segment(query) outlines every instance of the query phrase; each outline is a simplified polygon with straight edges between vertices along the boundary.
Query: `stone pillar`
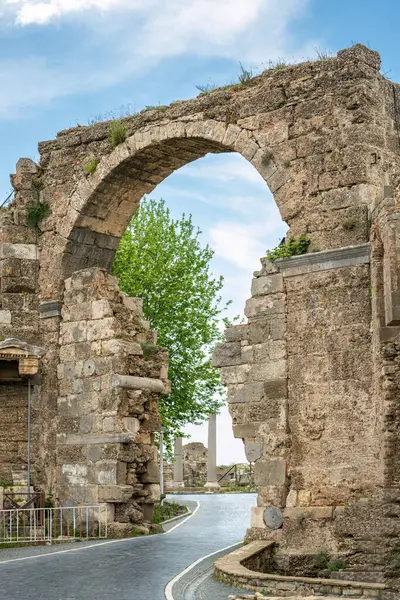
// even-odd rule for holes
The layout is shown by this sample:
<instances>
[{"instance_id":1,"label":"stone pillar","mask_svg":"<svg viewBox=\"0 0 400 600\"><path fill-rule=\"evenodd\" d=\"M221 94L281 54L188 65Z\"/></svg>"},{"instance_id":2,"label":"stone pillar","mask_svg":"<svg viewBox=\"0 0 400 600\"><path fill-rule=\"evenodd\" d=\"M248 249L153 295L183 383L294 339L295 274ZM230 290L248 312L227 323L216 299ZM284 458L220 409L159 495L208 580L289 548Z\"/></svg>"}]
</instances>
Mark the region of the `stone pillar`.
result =
<instances>
[{"instance_id":1,"label":"stone pillar","mask_svg":"<svg viewBox=\"0 0 400 600\"><path fill-rule=\"evenodd\" d=\"M208 450L207 473L207 482L204 487L210 489L219 489L220 487L217 481L216 464L216 442L217 438L216 425L216 415L210 415L208 425Z\"/></svg>"},{"instance_id":2,"label":"stone pillar","mask_svg":"<svg viewBox=\"0 0 400 600\"><path fill-rule=\"evenodd\" d=\"M174 476L173 487L184 487L183 474L183 456L182 445L183 441L181 437L175 439L174 448Z\"/></svg>"}]
</instances>

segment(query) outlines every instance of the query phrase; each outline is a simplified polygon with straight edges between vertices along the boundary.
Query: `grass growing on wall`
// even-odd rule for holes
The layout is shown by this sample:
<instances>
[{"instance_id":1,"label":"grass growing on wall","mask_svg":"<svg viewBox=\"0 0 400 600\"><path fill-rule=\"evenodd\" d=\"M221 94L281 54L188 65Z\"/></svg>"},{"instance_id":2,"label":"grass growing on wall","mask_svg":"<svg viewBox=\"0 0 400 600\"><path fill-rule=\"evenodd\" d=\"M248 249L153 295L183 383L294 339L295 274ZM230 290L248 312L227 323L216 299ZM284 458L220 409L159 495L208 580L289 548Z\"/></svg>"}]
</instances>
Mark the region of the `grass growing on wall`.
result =
<instances>
[{"instance_id":1,"label":"grass growing on wall","mask_svg":"<svg viewBox=\"0 0 400 600\"><path fill-rule=\"evenodd\" d=\"M290 236L286 242L277 246L271 250L267 250L267 259L271 262L281 258L285 258L297 255L301 255L306 253L311 242L310 238L306 234L302 234L297 238Z\"/></svg>"},{"instance_id":2,"label":"grass growing on wall","mask_svg":"<svg viewBox=\"0 0 400 600\"><path fill-rule=\"evenodd\" d=\"M38 230L41 222L51 214L50 206L46 201L35 200L27 204L26 209L26 222L28 226L34 229Z\"/></svg>"},{"instance_id":3,"label":"grass growing on wall","mask_svg":"<svg viewBox=\"0 0 400 600\"><path fill-rule=\"evenodd\" d=\"M119 120L111 122L108 131L108 136L111 144L114 149L119 145L124 142L127 136L126 126Z\"/></svg>"}]
</instances>

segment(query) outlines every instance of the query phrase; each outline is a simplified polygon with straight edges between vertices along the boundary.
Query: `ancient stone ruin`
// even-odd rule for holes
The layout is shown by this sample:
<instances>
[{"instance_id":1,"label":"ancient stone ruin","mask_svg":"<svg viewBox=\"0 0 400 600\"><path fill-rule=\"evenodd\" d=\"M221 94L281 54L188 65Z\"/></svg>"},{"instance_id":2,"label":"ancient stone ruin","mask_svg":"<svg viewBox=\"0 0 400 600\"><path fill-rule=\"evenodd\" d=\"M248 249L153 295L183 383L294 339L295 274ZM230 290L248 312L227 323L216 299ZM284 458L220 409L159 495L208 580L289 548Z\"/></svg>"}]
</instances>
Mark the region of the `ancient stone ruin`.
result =
<instances>
[{"instance_id":1,"label":"ancient stone ruin","mask_svg":"<svg viewBox=\"0 0 400 600\"><path fill-rule=\"evenodd\" d=\"M15 200L1 211L1 336L47 349L40 361L41 380L34 385L33 411L34 443L34 482L64 499L71 496L82 502L108 502L120 522L148 520L159 489L153 433L158 429L157 398L168 391L166 352L147 350L156 340L141 316L140 302L119 293L116 280L108 275L118 243L142 197L175 170L209 153L238 152L248 160L265 180L292 235L309 234L312 253L271 264L264 259L252 282L252 298L246 303L247 324L227 329L225 344L214 354L228 392L235 435L244 440L248 459L255 463L255 482L260 492L247 538L279 542L277 554L293 562L322 551L345 556L351 576L382 581L395 576L399 544L400 468L399 401L400 367L399 206L400 106L398 86L380 75L380 56L360 45L339 52L336 58L268 71L246 83L123 119L127 138L113 149L108 136L109 122L62 131L54 141L39 143L40 165L21 158L14 176ZM26 465L26 377L1 356L1 476L9 478ZM33 228L26 225L27 204L38 201L48 203L51 213ZM91 157L100 161L94 174L85 174L84 166Z\"/></svg>"},{"instance_id":2,"label":"ancient stone ruin","mask_svg":"<svg viewBox=\"0 0 400 600\"><path fill-rule=\"evenodd\" d=\"M183 446L183 478L186 487L203 487L207 480L207 460L208 452L204 444L197 442L191 442Z\"/></svg>"}]
</instances>

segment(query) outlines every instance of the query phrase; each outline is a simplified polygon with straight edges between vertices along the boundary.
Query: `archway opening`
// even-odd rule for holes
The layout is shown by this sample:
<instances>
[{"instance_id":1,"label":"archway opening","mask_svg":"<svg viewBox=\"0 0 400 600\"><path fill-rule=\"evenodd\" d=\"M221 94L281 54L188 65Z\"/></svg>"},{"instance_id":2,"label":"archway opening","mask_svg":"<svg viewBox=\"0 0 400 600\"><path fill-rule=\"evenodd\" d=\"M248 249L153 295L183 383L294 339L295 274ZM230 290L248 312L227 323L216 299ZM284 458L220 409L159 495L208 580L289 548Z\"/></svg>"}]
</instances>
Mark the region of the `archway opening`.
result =
<instances>
[{"instance_id":1,"label":"archway opening","mask_svg":"<svg viewBox=\"0 0 400 600\"><path fill-rule=\"evenodd\" d=\"M178 218L184 213L192 213L194 225L201 229L203 244L209 244L215 253L212 262L213 273L224 276L224 286L221 291L223 302L231 302L225 315L231 320L238 315L242 321L245 302L250 296L252 272L260 268L260 258L264 256L266 249L277 246L288 228L281 218L277 207L266 183L253 166L238 153L210 154L176 171L156 187L150 196L156 199L164 198L173 218ZM219 466L246 462L242 440L233 438L232 419L226 405L220 411L217 421L217 458ZM183 443L202 442L207 448L208 442L207 422L202 425L188 425L185 431L187 435Z\"/></svg>"},{"instance_id":2,"label":"archway opening","mask_svg":"<svg viewBox=\"0 0 400 600\"><path fill-rule=\"evenodd\" d=\"M193 225L201 229L201 242L204 247L208 243L215 253L211 264L212 274L224 276L224 287L222 291L223 304L231 302L225 316L231 320L238 315L242 321L245 302L251 295L250 289L252 271L260 269L260 260L265 254L266 248L277 246L288 228L282 221L272 195L263 179L250 163L238 153L228 153L210 154L178 169L154 188L149 197L157 201L163 199L173 219L179 220L185 212L193 215ZM232 420L226 405L220 411L217 422L218 465L246 462L242 441L233 437ZM207 446L207 423L200 425L189 424L185 430L187 441L202 442ZM157 272L162 271L164 266L155 261L156 268ZM151 328L159 329L159 323L155 323L150 319ZM121 282L121 290L131 293ZM143 254L143 262L150 259ZM142 295L139 291L132 295ZM146 279L147 275L138 275Z\"/></svg>"}]
</instances>

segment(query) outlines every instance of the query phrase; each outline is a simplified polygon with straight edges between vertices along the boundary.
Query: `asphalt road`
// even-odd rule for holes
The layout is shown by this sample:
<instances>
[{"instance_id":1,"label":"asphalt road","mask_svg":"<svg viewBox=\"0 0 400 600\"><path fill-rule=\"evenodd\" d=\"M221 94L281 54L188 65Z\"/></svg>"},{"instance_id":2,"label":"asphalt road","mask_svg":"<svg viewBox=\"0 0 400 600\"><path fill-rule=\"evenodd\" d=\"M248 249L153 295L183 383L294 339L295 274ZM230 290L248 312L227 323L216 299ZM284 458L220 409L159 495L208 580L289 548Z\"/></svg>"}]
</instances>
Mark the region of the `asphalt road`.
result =
<instances>
[{"instance_id":1,"label":"asphalt road","mask_svg":"<svg viewBox=\"0 0 400 600\"><path fill-rule=\"evenodd\" d=\"M196 514L180 527L168 534L125 540L103 545L99 544L89 547L80 544L70 552L57 551L47 555L43 555L43 549L15 550L12 561L0 551L0 598L7 600L165 600L164 591L166 584L176 575L201 557L241 541L249 524L251 507L256 502L254 494L179 496L181 500L199 500L200 507Z\"/></svg>"}]
</instances>

